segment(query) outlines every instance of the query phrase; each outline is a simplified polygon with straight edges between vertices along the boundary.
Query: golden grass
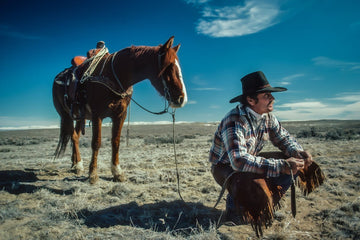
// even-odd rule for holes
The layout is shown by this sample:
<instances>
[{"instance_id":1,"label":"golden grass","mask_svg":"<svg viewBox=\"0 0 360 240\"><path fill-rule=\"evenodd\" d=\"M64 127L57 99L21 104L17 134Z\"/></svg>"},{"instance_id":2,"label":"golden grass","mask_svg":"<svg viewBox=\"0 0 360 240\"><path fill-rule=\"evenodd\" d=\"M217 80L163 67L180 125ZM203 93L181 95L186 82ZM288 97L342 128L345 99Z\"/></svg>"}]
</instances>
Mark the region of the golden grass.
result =
<instances>
[{"instance_id":1,"label":"golden grass","mask_svg":"<svg viewBox=\"0 0 360 240\"><path fill-rule=\"evenodd\" d=\"M120 151L121 166L125 171L128 181L121 183L112 182L110 166L111 146L110 141L109 128L104 128L98 164L99 182L94 185L89 184L87 175L91 152L91 132L89 127L80 143L81 152L86 170L84 174L77 176L70 172L70 144L63 158L54 160L53 155L57 142L58 130L37 130L0 132L0 234L0 239L248 239L255 239L256 235L249 225L216 227L220 215L225 208L225 201L221 201L217 209L212 209L221 188L215 183L209 170L208 153L217 124L192 123L176 125L177 138L182 139L176 146L180 177L180 189L186 203L180 201L177 193L176 174L171 138L172 130L171 125L147 126L130 126L130 145L126 146L124 136L121 142ZM297 188L297 200L298 212L295 220L291 215L289 196L285 196L282 208L275 213L275 220L272 226L264 231L264 239L360 239L360 163L360 142L359 137L360 121L317 121L315 122L292 122L283 124L290 132L296 135L302 131L315 131L320 135L297 138L299 142L311 152L326 174L327 180L324 185L305 198ZM323 136L334 129L344 136L334 140ZM267 145L265 150L271 150L273 146Z\"/></svg>"}]
</instances>

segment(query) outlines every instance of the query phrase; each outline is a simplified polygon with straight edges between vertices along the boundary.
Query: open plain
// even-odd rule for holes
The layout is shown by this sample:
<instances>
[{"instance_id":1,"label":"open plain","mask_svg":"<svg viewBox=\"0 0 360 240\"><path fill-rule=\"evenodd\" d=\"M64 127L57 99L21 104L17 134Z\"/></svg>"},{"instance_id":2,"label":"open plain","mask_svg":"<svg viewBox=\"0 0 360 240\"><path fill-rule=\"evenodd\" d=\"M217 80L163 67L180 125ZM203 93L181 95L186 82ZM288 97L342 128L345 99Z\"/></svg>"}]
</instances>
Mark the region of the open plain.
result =
<instances>
[{"instance_id":1,"label":"open plain","mask_svg":"<svg viewBox=\"0 0 360 240\"><path fill-rule=\"evenodd\" d=\"M98 164L99 181L92 186L88 180L88 167L91 156L91 128L87 127L85 135L80 140L80 150L86 171L78 176L71 172L71 144L61 159L52 159L58 140L59 129L43 130L0 131L0 239L207 239L257 239L250 225L231 226L218 224L221 215L225 209L225 199L214 210L213 208L221 189L212 178L208 156L212 138L217 126L217 123L185 123L175 125L176 153L178 164L181 195L186 202L180 200L177 190L177 182L172 133L172 125L130 125L130 135L128 145L125 140L127 126L123 128L120 150L120 165L125 171L127 180L121 183L112 181L110 165L111 154L110 127L104 127L102 134L102 146L100 150ZM291 215L289 194L284 197L281 208L277 210L272 226L264 230L263 239L360 239L360 121L325 121L286 122L282 125L293 134L306 150L310 151L325 173L326 181L316 191L305 197L297 188L297 215L295 219ZM263 151L274 150L269 142Z\"/></svg>"}]
</instances>

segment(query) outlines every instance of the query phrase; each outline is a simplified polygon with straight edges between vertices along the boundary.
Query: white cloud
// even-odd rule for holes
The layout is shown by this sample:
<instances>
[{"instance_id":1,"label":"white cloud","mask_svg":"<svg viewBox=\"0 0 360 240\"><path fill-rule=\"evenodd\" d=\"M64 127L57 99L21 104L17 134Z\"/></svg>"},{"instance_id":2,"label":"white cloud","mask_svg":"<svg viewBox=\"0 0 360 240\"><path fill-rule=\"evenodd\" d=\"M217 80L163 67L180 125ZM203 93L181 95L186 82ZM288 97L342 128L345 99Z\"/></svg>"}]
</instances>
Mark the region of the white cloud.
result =
<instances>
[{"instance_id":1,"label":"white cloud","mask_svg":"<svg viewBox=\"0 0 360 240\"><path fill-rule=\"evenodd\" d=\"M203 7L202 16L197 24L196 29L198 33L214 37L228 37L241 36L255 33L272 26L278 23L277 19L280 13L280 9L276 1L245 0L244 5L226 6L221 7L210 5L210 3ZM192 2L196 2L201 3L198 1L189 1Z\"/></svg>"},{"instance_id":2,"label":"white cloud","mask_svg":"<svg viewBox=\"0 0 360 240\"><path fill-rule=\"evenodd\" d=\"M289 82L281 81L283 82L280 82L278 83L284 86L292 84Z\"/></svg>"},{"instance_id":3,"label":"white cloud","mask_svg":"<svg viewBox=\"0 0 360 240\"><path fill-rule=\"evenodd\" d=\"M288 76L285 77L281 79L285 81L290 81L295 79L298 78L305 76L305 74L300 73L299 74L295 74Z\"/></svg>"},{"instance_id":4,"label":"white cloud","mask_svg":"<svg viewBox=\"0 0 360 240\"><path fill-rule=\"evenodd\" d=\"M304 76L305 76L305 74L299 73L297 74L295 74L287 76L282 78L280 82L278 82L279 84L284 86L286 85L290 85L292 81L298 78L300 78Z\"/></svg>"},{"instance_id":5,"label":"white cloud","mask_svg":"<svg viewBox=\"0 0 360 240\"><path fill-rule=\"evenodd\" d=\"M350 71L360 69L360 62L354 62L344 61L332 59L327 57L320 56L312 59L312 60L315 65L327 67L332 67L347 71Z\"/></svg>"},{"instance_id":6,"label":"white cloud","mask_svg":"<svg viewBox=\"0 0 360 240\"><path fill-rule=\"evenodd\" d=\"M287 108L295 108L308 109L319 108L326 107L326 105L318 101L315 101L311 102L306 102L290 103L284 104L278 107Z\"/></svg>"},{"instance_id":7,"label":"white cloud","mask_svg":"<svg viewBox=\"0 0 360 240\"><path fill-rule=\"evenodd\" d=\"M330 119L360 119L360 99L358 95L353 95L348 97L350 98L340 97L327 100L327 104L320 101L308 101L292 103L283 104L276 107L275 114L282 120L307 120Z\"/></svg>"},{"instance_id":8,"label":"white cloud","mask_svg":"<svg viewBox=\"0 0 360 240\"><path fill-rule=\"evenodd\" d=\"M197 104L197 101L191 100L192 101L188 101L187 104Z\"/></svg>"},{"instance_id":9,"label":"white cloud","mask_svg":"<svg viewBox=\"0 0 360 240\"><path fill-rule=\"evenodd\" d=\"M343 94L338 94L338 97L332 98L333 100L337 100L347 102L360 102L360 93L341 93Z\"/></svg>"}]
</instances>

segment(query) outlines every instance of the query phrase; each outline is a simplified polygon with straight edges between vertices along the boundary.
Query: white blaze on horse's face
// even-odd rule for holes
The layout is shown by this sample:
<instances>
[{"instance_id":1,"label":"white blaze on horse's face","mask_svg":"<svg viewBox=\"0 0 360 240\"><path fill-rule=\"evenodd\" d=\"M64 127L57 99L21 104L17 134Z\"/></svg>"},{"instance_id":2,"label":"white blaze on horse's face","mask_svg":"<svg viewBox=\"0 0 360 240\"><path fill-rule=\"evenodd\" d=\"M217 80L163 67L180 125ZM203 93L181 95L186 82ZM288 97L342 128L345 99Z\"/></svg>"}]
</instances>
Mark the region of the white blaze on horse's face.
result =
<instances>
[{"instance_id":1,"label":"white blaze on horse's face","mask_svg":"<svg viewBox=\"0 0 360 240\"><path fill-rule=\"evenodd\" d=\"M173 108L180 108L184 106L187 102L188 98L187 100L187 94L185 85L183 79L182 75L181 68L178 61L177 60L176 58L175 60L175 65L178 69L179 78L181 82L182 88L182 92L184 96L183 99L183 101L181 101L181 104L177 104L172 102L170 102L170 106Z\"/></svg>"}]
</instances>

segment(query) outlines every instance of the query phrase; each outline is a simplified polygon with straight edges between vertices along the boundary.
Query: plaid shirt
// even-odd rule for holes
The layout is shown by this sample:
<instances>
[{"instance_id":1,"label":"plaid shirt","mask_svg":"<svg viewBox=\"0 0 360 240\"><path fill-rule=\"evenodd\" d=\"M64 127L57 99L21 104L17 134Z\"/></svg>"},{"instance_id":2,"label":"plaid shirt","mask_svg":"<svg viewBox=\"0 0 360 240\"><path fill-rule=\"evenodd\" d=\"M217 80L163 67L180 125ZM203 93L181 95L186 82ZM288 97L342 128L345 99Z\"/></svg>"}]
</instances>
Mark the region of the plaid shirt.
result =
<instances>
[{"instance_id":1,"label":"plaid shirt","mask_svg":"<svg viewBox=\"0 0 360 240\"><path fill-rule=\"evenodd\" d=\"M264 146L266 141L270 139L272 143L288 156L300 158L299 152L304 150L289 133L286 129L283 128L277 119L272 113L264 114L259 117L255 116L252 110L243 106L239 105L230 111L224 118L219 125L214 137L213 143L211 148L209 161L214 165L220 163L231 164L232 168L237 171L263 174L267 177L276 177L280 175L281 167L285 164L283 159L267 159L257 156Z\"/></svg>"}]
</instances>

